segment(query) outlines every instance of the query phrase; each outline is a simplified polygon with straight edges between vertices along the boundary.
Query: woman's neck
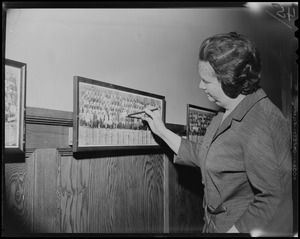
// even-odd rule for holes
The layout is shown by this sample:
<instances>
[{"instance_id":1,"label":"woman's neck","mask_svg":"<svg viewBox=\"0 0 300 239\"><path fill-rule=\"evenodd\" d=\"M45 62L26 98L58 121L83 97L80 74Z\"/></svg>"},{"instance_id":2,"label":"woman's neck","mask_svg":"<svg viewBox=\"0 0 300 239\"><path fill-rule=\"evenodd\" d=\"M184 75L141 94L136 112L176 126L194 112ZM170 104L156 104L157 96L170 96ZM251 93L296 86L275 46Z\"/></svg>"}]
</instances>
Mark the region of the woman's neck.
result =
<instances>
[{"instance_id":1,"label":"woman's neck","mask_svg":"<svg viewBox=\"0 0 300 239\"><path fill-rule=\"evenodd\" d=\"M222 123L224 120L236 107L245 97L247 95L242 95L240 94L237 98L233 99L230 99L226 107L225 108L225 112L223 116Z\"/></svg>"},{"instance_id":2,"label":"woman's neck","mask_svg":"<svg viewBox=\"0 0 300 239\"><path fill-rule=\"evenodd\" d=\"M232 112L236 107L246 96L247 95L243 95L242 94L238 95L238 97L234 99L230 99L227 105L227 107L225 107L225 111Z\"/></svg>"}]
</instances>

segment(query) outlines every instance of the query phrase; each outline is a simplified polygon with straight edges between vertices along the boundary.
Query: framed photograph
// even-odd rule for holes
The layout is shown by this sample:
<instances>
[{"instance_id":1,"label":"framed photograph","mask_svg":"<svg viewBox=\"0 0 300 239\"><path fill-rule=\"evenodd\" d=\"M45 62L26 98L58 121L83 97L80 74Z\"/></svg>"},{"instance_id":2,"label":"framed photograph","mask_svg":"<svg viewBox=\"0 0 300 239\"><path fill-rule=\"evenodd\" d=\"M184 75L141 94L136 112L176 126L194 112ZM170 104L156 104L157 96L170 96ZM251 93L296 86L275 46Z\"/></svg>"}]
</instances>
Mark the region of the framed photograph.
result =
<instances>
[{"instance_id":1,"label":"framed photograph","mask_svg":"<svg viewBox=\"0 0 300 239\"><path fill-rule=\"evenodd\" d=\"M147 149L160 148L147 123L140 118L144 115L143 109L147 107L154 111L158 111L165 123L165 97L162 96L99 81L78 76L74 76L74 106L73 137L73 152L92 151L124 150Z\"/></svg>"},{"instance_id":2,"label":"framed photograph","mask_svg":"<svg viewBox=\"0 0 300 239\"><path fill-rule=\"evenodd\" d=\"M187 139L194 142L201 143L203 142L203 138L206 132L206 130L212 119L217 113L217 110L208 109L201 107L189 104L187 106Z\"/></svg>"},{"instance_id":3,"label":"framed photograph","mask_svg":"<svg viewBox=\"0 0 300 239\"><path fill-rule=\"evenodd\" d=\"M24 63L8 59L5 59L5 162L17 162L25 160L25 113L26 75L26 64Z\"/></svg>"}]
</instances>

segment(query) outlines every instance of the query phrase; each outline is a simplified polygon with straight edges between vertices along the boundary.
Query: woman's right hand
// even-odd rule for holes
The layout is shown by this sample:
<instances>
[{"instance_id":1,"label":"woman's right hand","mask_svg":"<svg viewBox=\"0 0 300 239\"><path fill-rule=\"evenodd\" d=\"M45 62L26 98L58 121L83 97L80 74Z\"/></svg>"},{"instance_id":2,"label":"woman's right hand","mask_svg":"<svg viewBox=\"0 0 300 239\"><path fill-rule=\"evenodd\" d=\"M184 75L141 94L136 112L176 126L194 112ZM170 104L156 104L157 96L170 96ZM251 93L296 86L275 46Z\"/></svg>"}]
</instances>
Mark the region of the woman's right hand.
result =
<instances>
[{"instance_id":1,"label":"woman's right hand","mask_svg":"<svg viewBox=\"0 0 300 239\"><path fill-rule=\"evenodd\" d=\"M143 120L147 121L153 133L157 135L165 141L168 145L174 152L176 154L178 153L181 141L181 137L177 135L165 127L165 126L158 111L153 111L153 113L150 109L146 108L144 110L146 114L145 115L143 119Z\"/></svg>"},{"instance_id":2,"label":"woman's right hand","mask_svg":"<svg viewBox=\"0 0 300 239\"><path fill-rule=\"evenodd\" d=\"M161 137L162 137L163 133L166 129L166 128L161 118L160 114L158 110L152 111L150 109L146 108L144 110L146 113L144 117L143 116L143 120L147 121L153 133Z\"/></svg>"}]
</instances>

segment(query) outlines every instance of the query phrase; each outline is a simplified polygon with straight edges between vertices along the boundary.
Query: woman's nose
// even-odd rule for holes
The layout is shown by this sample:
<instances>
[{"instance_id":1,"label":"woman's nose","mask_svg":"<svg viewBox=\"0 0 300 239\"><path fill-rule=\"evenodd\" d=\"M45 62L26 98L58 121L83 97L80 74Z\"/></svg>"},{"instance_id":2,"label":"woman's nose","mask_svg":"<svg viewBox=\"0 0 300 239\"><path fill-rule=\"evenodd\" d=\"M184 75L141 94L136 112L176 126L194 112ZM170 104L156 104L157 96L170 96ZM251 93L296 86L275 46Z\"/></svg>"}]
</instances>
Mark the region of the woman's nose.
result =
<instances>
[{"instance_id":1,"label":"woman's nose","mask_svg":"<svg viewBox=\"0 0 300 239\"><path fill-rule=\"evenodd\" d=\"M205 85L201 79L199 86L200 89L205 89Z\"/></svg>"}]
</instances>

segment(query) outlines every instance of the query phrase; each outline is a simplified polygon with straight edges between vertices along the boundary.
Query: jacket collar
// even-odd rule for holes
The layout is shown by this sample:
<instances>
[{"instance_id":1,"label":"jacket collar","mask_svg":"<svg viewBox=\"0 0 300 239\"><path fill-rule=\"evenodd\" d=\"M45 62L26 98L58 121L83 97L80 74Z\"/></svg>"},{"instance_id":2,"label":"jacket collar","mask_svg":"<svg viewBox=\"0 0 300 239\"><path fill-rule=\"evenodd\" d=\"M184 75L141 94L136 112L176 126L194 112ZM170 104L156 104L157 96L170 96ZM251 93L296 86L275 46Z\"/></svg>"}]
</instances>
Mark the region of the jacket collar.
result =
<instances>
[{"instance_id":1,"label":"jacket collar","mask_svg":"<svg viewBox=\"0 0 300 239\"><path fill-rule=\"evenodd\" d=\"M233 111L232 114L232 119L234 119L239 121L243 120L242 119L247 113L257 102L266 97L266 93L260 88L255 92L251 94L246 96L238 105Z\"/></svg>"},{"instance_id":2,"label":"jacket collar","mask_svg":"<svg viewBox=\"0 0 300 239\"><path fill-rule=\"evenodd\" d=\"M223 132L231 126L232 120L234 120L241 121L243 118L247 113L257 102L266 97L267 97L265 92L260 88L255 92L246 96L236 107L226 118L219 127L214 137L214 139ZM219 117L220 122L224 113L222 111L220 118Z\"/></svg>"}]
</instances>

